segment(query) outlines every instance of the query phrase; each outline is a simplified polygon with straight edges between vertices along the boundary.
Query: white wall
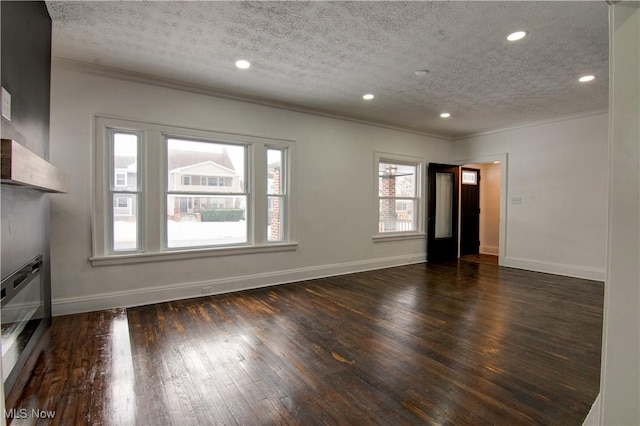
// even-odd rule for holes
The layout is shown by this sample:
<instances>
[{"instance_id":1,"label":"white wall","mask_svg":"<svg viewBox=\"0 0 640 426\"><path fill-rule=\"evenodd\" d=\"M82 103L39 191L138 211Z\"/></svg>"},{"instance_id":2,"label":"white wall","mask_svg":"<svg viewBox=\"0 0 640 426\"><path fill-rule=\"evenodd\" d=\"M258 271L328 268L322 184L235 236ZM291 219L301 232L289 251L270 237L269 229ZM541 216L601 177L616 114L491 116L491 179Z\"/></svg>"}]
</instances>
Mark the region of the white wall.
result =
<instances>
[{"instance_id":1,"label":"white wall","mask_svg":"<svg viewBox=\"0 0 640 426\"><path fill-rule=\"evenodd\" d=\"M609 176L609 204L608 260L605 293L605 305L601 386L601 425L640 425L640 77L640 3L628 1L610 7L610 107L611 113L609 155L610 159Z\"/></svg>"},{"instance_id":2,"label":"white wall","mask_svg":"<svg viewBox=\"0 0 640 426\"><path fill-rule=\"evenodd\" d=\"M454 142L453 161L474 160L483 157L507 153L507 184L506 192L506 244L502 265L599 280L604 280L607 213L607 113L601 113L485 134ZM513 204L513 198L519 198L522 204Z\"/></svg>"},{"instance_id":3,"label":"white wall","mask_svg":"<svg viewBox=\"0 0 640 426\"><path fill-rule=\"evenodd\" d=\"M202 286L212 286L218 292L422 261L426 251L425 239L374 243L371 238L376 228L376 216L374 210L374 151L422 157L428 162L446 162L450 157L451 142L425 136L336 119L289 111L91 74L67 63L55 61L52 76L51 121L51 161L70 175L71 187L70 194L51 196L51 234L53 315L120 306L128 306L201 295ZM292 252L251 254L130 265L92 267L88 259L91 255L91 185L92 115L98 113L165 124L291 140L296 140L295 174L293 178L297 213L298 250Z\"/></svg>"}]
</instances>

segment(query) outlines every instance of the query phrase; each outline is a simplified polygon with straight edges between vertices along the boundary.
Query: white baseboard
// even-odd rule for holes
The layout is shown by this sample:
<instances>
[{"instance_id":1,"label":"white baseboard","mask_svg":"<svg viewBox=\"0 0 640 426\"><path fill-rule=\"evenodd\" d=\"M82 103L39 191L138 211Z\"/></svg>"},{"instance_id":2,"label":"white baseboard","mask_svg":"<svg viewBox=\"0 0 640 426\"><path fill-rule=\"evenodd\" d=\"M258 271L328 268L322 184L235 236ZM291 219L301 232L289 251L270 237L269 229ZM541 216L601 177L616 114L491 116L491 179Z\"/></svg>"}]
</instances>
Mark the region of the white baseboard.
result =
<instances>
[{"instance_id":1,"label":"white baseboard","mask_svg":"<svg viewBox=\"0 0 640 426\"><path fill-rule=\"evenodd\" d=\"M307 280L405 265L425 262L426 253L416 253L416 254L308 267L295 269L195 282L181 283L158 287L146 288L78 297L59 298L52 300L52 314L55 316L117 308L123 308L205 296L290 283ZM203 287L209 287L212 289L203 294Z\"/></svg>"},{"instance_id":2,"label":"white baseboard","mask_svg":"<svg viewBox=\"0 0 640 426\"><path fill-rule=\"evenodd\" d=\"M537 260L507 257L502 262L502 266L528 270L585 279L600 281L605 281L605 269L574 265L539 261Z\"/></svg>"},{"instance_id":3,"label":"white baseboard","mask_svg":"<svg viewBox=\"0 0 640 426\"><path fill-rule=\"evenodd\" d=\"M601 403L600 394L598 394L588 414L583 423L583 426L600 426L601 408Z\"/></svg>"},{"instance_id":4,"label":"white baseboard","mask_svg":"<svg viewBox=\"0 0 640 426\"><path fill-rule=\"evenodd\" d=\"M483 246L481 245L479 249L480 254L499 255L499 247L495 246Z\"/></svg>"}]
</instances>

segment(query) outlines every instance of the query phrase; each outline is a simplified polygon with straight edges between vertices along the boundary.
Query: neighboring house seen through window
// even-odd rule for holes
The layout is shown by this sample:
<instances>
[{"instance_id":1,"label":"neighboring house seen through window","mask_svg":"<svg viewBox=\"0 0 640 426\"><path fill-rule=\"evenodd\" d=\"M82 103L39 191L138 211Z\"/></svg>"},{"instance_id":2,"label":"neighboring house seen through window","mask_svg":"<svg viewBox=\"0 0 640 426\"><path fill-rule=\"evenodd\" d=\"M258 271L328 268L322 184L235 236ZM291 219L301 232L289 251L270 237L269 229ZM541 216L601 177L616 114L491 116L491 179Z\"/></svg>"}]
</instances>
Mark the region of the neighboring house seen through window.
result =
<instances>
[{"instance_id":1,"label":"neighboring house seen through window","mask_svg":"<svg viewBox=\"0 0 640 426\"><path fill-rule=\"evenodd\" d=\"M229 144L210 141L190 140L182 138L166 137L167 155L167 248L214 246L221 245L243 244L248 242L248 223L246 219L250 205L247 201L249 196L247 173L245 169L248 146L243 144ZM225 178L229 180L230 186L224 186Z\"/></svg>"}]
</instances>

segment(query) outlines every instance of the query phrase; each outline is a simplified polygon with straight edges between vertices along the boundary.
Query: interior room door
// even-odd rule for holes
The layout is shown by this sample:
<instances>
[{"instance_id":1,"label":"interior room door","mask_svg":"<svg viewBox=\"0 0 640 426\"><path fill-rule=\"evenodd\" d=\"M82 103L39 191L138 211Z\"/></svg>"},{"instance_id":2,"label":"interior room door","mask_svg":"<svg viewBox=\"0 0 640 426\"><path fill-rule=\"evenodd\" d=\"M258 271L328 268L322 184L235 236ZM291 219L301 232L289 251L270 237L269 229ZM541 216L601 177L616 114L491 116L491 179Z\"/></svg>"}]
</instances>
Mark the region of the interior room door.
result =
<instances>
[{"instance_id":1,"label":"interior room door","mask_svg":"<svg viewBox=\"0 0 640 426\"><path fill-rule=\"evenodd\" d=\"M458 255L458 220L459 186L459 166L453 165L430 163L428 167L428 188L429 186L427 229L427 262L440 262L456 260Z\"/></svg>"},{"instance_id":2,"label":"interior room door","mask_svg":"<svg viewBox=\"0 0 640 426\"><path fill-rule=\"evenodd\" d=\"M480 215L480 170L462 167L461 172L461 182L460 197L461 201L460 242L460 256L479 253Z\"/></svg>"}]
</instances>

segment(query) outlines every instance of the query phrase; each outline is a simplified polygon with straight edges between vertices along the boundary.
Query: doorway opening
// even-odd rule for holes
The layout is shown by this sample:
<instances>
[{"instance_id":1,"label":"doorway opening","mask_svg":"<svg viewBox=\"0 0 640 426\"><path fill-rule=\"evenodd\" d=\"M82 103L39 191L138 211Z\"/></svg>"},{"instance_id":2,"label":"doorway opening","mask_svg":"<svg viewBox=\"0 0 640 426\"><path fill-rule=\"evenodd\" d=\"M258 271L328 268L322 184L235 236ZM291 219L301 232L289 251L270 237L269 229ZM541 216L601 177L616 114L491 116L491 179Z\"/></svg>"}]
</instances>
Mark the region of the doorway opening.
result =
<instances>
[{"instance_id":1,"label":"doorway opening","mask_svg":"<svg viewBox=\"0 0 640 426\"><path fill-rule=\"evenodd\" d=\"M467 163L461 167L462 176L460 194L460 259L480 263L499 264L500 250L500 224L501 220L500 209L501 187L501 163L498 159L490 162L476 163Z\"/></svg>"},{"instance_id":2,"label":"doorway opening","mask_svg":"<svg viewBox=\"0 0 640 426\"><path fill-rule=\"evenodd\" d=\"M428 179L429 185L427 225L427 262L455 261L460 258L481 263L492 263L501 265L506 258L507 158L506 153L492 155L458 161L456 165L429 163ZM449 231L445 234L437 232L440 228ZM447 223L447 227L439 226Z\"/></svg>"}]
</instances>

